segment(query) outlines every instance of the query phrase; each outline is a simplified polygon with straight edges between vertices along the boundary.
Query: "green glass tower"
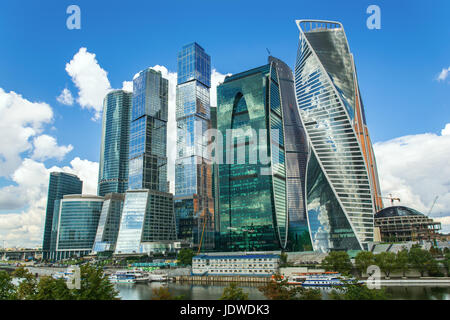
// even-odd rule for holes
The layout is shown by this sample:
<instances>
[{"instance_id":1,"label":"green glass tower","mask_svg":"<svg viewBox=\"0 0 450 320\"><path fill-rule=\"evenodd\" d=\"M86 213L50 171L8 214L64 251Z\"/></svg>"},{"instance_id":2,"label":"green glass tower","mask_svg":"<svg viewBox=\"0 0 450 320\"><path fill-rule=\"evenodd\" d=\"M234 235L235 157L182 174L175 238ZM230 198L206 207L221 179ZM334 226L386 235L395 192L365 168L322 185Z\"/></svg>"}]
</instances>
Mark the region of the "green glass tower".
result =
<instances>
[{"instance_id":1,"label":"green glass tower","mask_svg":"<svg viewBox=\"0 0 450 320\"><path fill-rule=\"evenodd\" d=\"M266 251L286 249L288 229L287 190L284 143L283 114L278 75L274 63L270 64L225 78L224 83L217 87L217 128L223 137L223 159L218 163L217 192L218 196L219 228L218 251Z\"/></svg>"},{"instance_id":2,"label":"green glass tower","mask_svg":"<svg viewBox=\"0 0 450 320\"><path fill-rule=\"evenodd\" d=\"M124 193L128 187L129 142L130 130L130 124L132 101L132 93L122 90L115 90L108 93L104 99L101 148L99 168L98 195L103 196L109 193Z\"/></svg>"}]
</instances>

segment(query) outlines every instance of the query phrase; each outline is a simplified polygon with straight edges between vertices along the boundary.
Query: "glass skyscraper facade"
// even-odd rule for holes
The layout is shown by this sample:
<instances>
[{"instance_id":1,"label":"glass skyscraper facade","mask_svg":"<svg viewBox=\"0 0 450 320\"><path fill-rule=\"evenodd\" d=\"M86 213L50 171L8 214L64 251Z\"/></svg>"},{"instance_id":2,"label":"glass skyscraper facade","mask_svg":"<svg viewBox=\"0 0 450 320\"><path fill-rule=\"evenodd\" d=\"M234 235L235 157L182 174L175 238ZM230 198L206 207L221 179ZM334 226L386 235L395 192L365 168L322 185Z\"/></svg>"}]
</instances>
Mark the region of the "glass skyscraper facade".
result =
<instances>
[{"instance_id":1,"label":"glass skyscraper facade","mask_svg":"<svg viewBox=\"0 0 450 320\"><path fill-rule=\"evenodd\" d=\"M99 171L98 194L102 197L108 193L124 193L128 187L128 167L129 155L130 123L132 103L132 93L122 90L115 90L108 93L104 99L103 111L102 130L101 151L100 156Z\"/></svg>"},{"instance_id":2,"label":"glass skyscraper facade","mask_svg":"<svg viewBox=\"0 0 450 320\"><path fill-rule=\"evenodd\" d=\"M273 57L269 57L269 62L271 62L276 70L278 75L282 105L283 119L285 138L286 175L287 187L288 211L289 220L287 251L312 251L312 245L308 226L306 210L305 197L306 166L308 155L308 145L305 131L301 122L299 115L295 96L294 79L291 68L282 61Z\"/></svg>"},{"instance_id":3,"label":"glass skyscraper facade","mask_svg":"<svg viewBox=\"0 0 450 320\"><path fill-rule=\"evenodd\" d=\"M125 201L115 253L118 254L148 253L161 250L169 250L176 239L176 228L172 194L153 190L128 190L126 194Z\"/></svg>"},{"instance_id":4,"label":"glass skyscraper facade","mask_svg":"<svg viewBox=\"0 0 450 320\"><path fill-rule=\"evenodd\" d=\"M273 62L267 65L225 78L224 83L217 87L217 128L223 137L223 158L218 164L217 190L218 198L219 230L218 249L222 251L267 251L285 249L287 244L288 228L288 208L285 153L285 138L283 122L283 111L280 90L280 77ZM221 159L219 154L216 159Z\"/></svg>"},{"instance_id":5,"label":"glass skyscraper facade","mask_svg":"<svg viewBox=\"0 0 450 320\"><path fill-rule=\"evenodd\" d=\"M141 71L133 81L133 90L130 135L128 189L146 189L157 190L163 192L167 192L167 158L166 154L167 140L168 98L168 80L162 77L161 72L149 68Z\"/></svg>"},{"instance_id":6,"label":"glass skyscraper facade","mask_svg":"<svg viewBox=\"0 0 450 320\"><path fill-rule=\"evenodd\" d=\"M379 202L379 186L375 161L365 122L364 111L357 81L355 65L342 24L337 22L308 20L298 20L297 24L300 30L300 37L295 72L295 83L297 103L301 119L310 143L310 150L306 175L306 198L308 221L314 250L325 252L333 250L356 250L367 249L367 243L373 241L373 228L375 208Z\"/></svg>"},{"instance_id":7,"label":"glass skyscraper facade","mask_svg":"<svg viewBox=\"0 0 450 320\"><path fill-rule=\"evenodd\" d=\"M196 43L185 45L178 55L178 64L176 104L177 138L177 152L175 168L175 208L177 220L178 236L181 240L187 241L195 247L200 247L204 250L210 250L214 248L214 202L212 194L212 168L206 158L204 133L210 128L210 92L211 70L210 56Z\"/></svg>"},{"instance_id":8,"label":"glass skyscraper facade","mask_svg":"<svg viewBox=\"0 0 450 320\"><path fill-rule=\"evenodd\" d=\"M93 248L93 252L97 253L104 252L114 252L119 231L120 224L125 195L116 193L109 193L103 198L105 199L103 204Z\"/></svg>"},{"instance_id":9,"label":"glass skyscraper facade","mask_svg":"<svg viewBox=\"0 0 450 320\"><path fill-rule=\"evenodd\" d=\"M50 172L47 203L43 241L43 258L48 259L51 248L52 236L52 230L54 231L56 226L53 225L54 217L54 212L59 212L59 200L63 198L64 195L71 194L81 194L83 182L75 175L61 172Z\"/></svg>"},{"instance_id":10,"label":"glass skyscraper facade","mask_svg":"<svg viewBox=\"0 0 450 320\"><path fill-rule=\"evenodd\" d=\"M68 258L72 256L80 256L88 254L92 251L103 204L104 198L99 196L83 195L65 195L60 202L57 223L56 251L51 252L51 259L58 260Z\"/></svg>"}]
</instances>

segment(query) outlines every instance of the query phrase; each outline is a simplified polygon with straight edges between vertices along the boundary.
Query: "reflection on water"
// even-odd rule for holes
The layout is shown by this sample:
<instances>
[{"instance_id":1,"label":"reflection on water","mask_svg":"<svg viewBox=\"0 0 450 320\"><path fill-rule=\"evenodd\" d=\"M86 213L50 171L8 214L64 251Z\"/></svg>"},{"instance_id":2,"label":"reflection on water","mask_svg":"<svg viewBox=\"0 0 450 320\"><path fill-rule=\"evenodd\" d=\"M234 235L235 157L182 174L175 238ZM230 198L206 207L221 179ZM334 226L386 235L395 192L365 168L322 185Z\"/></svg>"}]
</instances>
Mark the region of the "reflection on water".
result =
<instances>
[{"instance_id":1,"label":"reflection on water","mask_svg":"<svg viewBox=\"0 0 450 320\"><path fill-rule=\"evenodd\" d=\"M124 300L150 300L153 295L152 289L167 286L170 292L175 296L182 296L187 300L217 300L221 297L223 290L227 285L226 283L203 285L204 284L176 283L162 283L154 282L147 284L124 284L126 283L114 284L119 293L120 297ZM410 286L406 287L400 286L393 286L391 287L385 287L386 292L390 295L390 299L399 300L450 300L450 286L436 287ZM249 294L249 299L254 300L265 300L264 296L258 289L258 285L252 286L246 285L241 287L245 292ZM329 299L330 288L322 288L323 299Z\"/></svg>"}]
</instances>

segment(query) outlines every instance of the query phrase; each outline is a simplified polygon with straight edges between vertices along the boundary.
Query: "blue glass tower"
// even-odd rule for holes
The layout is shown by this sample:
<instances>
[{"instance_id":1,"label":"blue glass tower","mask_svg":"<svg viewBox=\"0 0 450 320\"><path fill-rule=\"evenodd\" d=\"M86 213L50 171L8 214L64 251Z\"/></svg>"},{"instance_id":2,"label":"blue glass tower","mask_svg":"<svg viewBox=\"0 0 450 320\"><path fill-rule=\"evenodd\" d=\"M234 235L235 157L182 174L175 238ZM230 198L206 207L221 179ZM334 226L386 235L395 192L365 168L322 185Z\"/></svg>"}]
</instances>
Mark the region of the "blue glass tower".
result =
<instances>
[{"instance_id":1,"label":"blue glass tower","mask_svg":"<svg viewBox=\"0 0 450 320\"><path fill-rule=\"evenodd\" d=\"M121 90L114 90L106 95L104 99L102 131L101 149L99 169L98 195L103 196L109 193L123 193L127 190L128 184L129 139L130 129L130 122L132 102L132 93Z\"/></svg>"},{"instance_id":2,"label":"blue glass tower","mask_svg":"<svg viewBox=\"0 0 450 320\"><path fill-rule=\"evenodd\" d=\"M168 111L168 80L163 78L160 72L149 68L140 72L133 82L133 102L131 117L130 142L129 155L129 174L128 189L147 189L167 192L167 165L166 146Z\"/></svg>"},{"instance_id":3,"label":"blue glass tower","mask_svg":"<svg viewBox=\"0 0 450 320\"><path fill-rule=\"evenodd\" d=\"M64 195L73 194L81 194L83 182L75 175L61 172L52 172L50 174L48 192L47 205L43 241L43 255L44 259L48 259L51 246L52 233L55 208L55 203L57 207Z\"/></svg>"},{"instance_id":4,"label":"blue glass tower","mask_svg":"<svg viewBox=\"0 0 450 320\"><path fill-rule=\"evenodd\" d=\"M114 254L148 253L162 252L173 248L173 243L176 239L176 235L173 196L168 190L167 175L167 159L166 155L167 143L168 95L168 80L163 78L160 72L149 68L140 72L133 82L133 103L131 119L129 163L129 188L126 192Z\"/></svg>"},{"instance_id":5,"label":"blue glass tower","mask_svg":"<svg viewBox=\"0 0 450 320\"><path fill-rule=\"evenodd\" d=\"M198 43L192 43L183 47L178 56L178 74L176 100L177 142L177 154L175 168L175 208L179 238L188 242L194 246L206 250L212 249L214 245L214 203L212 195L212 170L205 157L205 145L203 137L206 130L210 129L210 94L211 70L210 57Z\"/></svg>"}]
</instances>

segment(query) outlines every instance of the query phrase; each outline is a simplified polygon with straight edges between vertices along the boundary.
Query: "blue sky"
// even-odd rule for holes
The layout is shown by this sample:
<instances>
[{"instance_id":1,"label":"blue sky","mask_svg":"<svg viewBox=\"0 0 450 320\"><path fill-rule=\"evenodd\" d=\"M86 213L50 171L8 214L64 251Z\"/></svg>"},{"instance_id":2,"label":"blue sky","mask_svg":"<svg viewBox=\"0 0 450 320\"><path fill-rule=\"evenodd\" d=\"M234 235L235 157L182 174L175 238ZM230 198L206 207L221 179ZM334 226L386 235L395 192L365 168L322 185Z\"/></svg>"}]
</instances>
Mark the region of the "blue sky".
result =
<instances>
[{"instance_id":1,"label":"blue sky","mask_svg":"<svg viewBox=\"0 0 450 320\"><path fill-rule=\"evenodd\" d=\"M134 0L124 1L27 1L19 0L3 2L0 7L0 87L6 92L14 91L31 102L44 102L50 105L53 111L52 121L45 124L44 133L56 137L58 145L72 145L74 149L61 159L50 158L42 161L46 168L67 166L74 157L95 162L99 160L101 121L92 121L93 111L81 108L76 102L71 106L60 104L56 99L64 88L69 89L76 100L78 91L65 68L82 46L95 55L99 65L106 71L112 88L122 88L122 82L131 80L134 74L147 67L157 65L166 66L170 72L176 72L176 53L185 44L196 41L211 55L213 68L222 74L239 72L267 63L267 47L275 57L280 58L293 67L297 50L298 30L293 21L304 18L335 20L343 23L355 59L372 141L382 143L399 137L429 133L439 136L450 119L450 85L448 80L438 81L437 77L442 70L450 67L450 29L448 25L449 0L417 1L390 0L352 1L270 1L218 0L143 1ZM81 9L81 30L67 30L66 25L66 7L76 3ZM366 26L366 8L373 3L381 8L381 30L369 30ZM19 184L10 176L0 177L0 187ZM424 206L429 206L431 199L422 200ZM448 189L438 191L448 197ZM20 212L25 209L16 208L10 212ZM27 153L21 153L22 160L27 157ZM443 207L440 212L449 212Z\"/></svg>"}]
</instances>

